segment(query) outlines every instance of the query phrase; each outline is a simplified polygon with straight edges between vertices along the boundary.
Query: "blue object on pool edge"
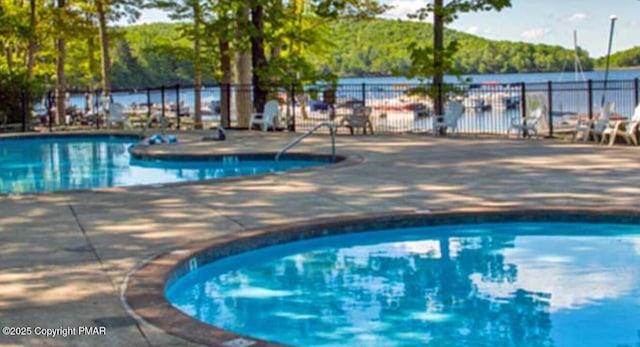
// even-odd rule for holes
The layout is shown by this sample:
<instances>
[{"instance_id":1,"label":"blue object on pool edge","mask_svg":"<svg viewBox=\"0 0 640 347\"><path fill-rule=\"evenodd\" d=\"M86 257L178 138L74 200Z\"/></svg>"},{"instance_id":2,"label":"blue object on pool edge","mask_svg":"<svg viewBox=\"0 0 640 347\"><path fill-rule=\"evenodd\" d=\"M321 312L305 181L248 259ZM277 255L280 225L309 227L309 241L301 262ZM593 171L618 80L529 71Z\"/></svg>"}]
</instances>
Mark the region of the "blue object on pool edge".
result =
<instances>
[{"instance_id":1,"label":"blue object on pool edge","mask_svg":"<svg viewBox=\"0 0 640 347\"><path fill-rule=\"evenodd\" d=\"M159 134L155 134L146 140L146 143L149 145L164 143L177 143L178 141L176 137L172 135L167 136L166 138L163 136Z\"/></svg>"},{"instance_id":2,"label":"blue object on pool edge","mask_svg":"<svg viewBox=\"0 0 640 347\"><path fill-rule=\"evenodd\" d=\"M507 223L499 224L473 224L376 231L318 238L259 249L201 265L169 286L165 296L177 308L197 319L234 332L288 345L305 346L446 346L450 347L485 346L635 346L639 339L637 332L640 325L640 253L637 248L640 240L640 226L632 224L566 223L549 222Z\"/></svg>"}]
</instances>

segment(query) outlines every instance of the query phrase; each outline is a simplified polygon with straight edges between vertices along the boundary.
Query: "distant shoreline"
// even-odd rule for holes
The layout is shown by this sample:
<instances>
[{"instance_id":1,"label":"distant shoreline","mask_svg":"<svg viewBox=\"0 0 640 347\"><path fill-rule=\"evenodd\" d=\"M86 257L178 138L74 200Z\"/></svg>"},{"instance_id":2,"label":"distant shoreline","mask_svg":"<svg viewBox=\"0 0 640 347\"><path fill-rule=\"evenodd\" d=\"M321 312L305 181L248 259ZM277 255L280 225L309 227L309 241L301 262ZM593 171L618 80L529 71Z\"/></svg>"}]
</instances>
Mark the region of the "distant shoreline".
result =
<instances>
[{"instance_id":1,"label":"distant shoreline","mask_svg":"<svg viewBox=\"0 0 640 347\"><path fill-rule=\"evenodd\" d=\"M619 71L636 70L640 70L640 65L635 66L621 67L610 68L610 71ZM594 71L605 71L605 68L603 67L594 67Z\"/></svg>"}]
</instances>

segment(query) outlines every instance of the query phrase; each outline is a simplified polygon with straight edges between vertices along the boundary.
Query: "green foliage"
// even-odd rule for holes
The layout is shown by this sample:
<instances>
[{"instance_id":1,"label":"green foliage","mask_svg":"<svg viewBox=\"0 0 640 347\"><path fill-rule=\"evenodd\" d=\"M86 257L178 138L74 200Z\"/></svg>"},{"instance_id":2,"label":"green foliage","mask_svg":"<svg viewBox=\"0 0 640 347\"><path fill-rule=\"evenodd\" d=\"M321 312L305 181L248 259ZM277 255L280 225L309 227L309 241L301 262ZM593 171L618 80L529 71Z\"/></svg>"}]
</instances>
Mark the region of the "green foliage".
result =
<instances>
[{"instance_id":1,"label":"green foliage","mask_svg":"<svg viewBox=\"0 0 640 347\"><path fill-rule=\"evenodd\" d=\"M415 43L411 43L408 48L411 53L413 70L409 74L424 78L429 77L433 77L433 83L438 85L444 83L443 76L447 73L451 73L454 66L453 60L458 47L456 41L452 41L446 47L444 40L445 24L453 22L457 17L459 13L486 11L495 10L500 11L502 8L511 6L511 0L452 0L448 2L444 0L435 0L428 3L412 15L409 16L424 21L430 14L433 18L433 47L430 53L433 57L432 64L432 68L424 67L425 59L417 56L424 53L424 49L419 48ZM436 114L442 112L442 94L439 90L435 106ZM453 71L458 76L457 71Z\"/></svg>"},{"instance_id":2,"label":"green foliage","mask_svg":"<svg viewBox=\"0 0 640 347\"><path fill-rule=\"evenodd\" d=\"M612 54L610 57L610 67L617 68L631 67L635 67L640 66L640 47L635 47L630 49ZM595 66L599 68L605 68L606 62L606 55L595 60Z\"/></svg>"},{"instance_id":3,"label":"green foliage","mask_svg":"<svg viewBox=\"0 0 640 347\"><path fill-rule=\"evenodd\" d=\"M267 75L272 76L282 76L273 81L288 85L296 76L289 71L299 72L301 78L309 80L340 76L359 76L418 75L412 67L412 56L408 48L413 43L425 51L415 56L427 66L432 57L428 42L432 41L432 26L427 23L393 20L373 19L361 20L352 18L333 21L328 25L326 36L331 39L331 44L322 43L302 32L295 39L317 43L305 45L301 55L290 55L286 40L281 56L273 59ZM122 35L113 41L114 74L113 85L114 89L191 83L192 67L189 54L192 50L191 42L182 36L177 24L155 23L120 28ZM520 42L492 41L475 36L451 30L446 30L445 46L449 47L456 41L457 52L448 63L449 71L463 74L572 71L574 67L574 51L557 46L528 44ZM592 69L593 63L584 50L580 50L581 61L586 70ZM210 65L203 73L206 83L213 83L216 78Z\"/></svg>"},{"instance_id":4,"label":"green foliage","mask_svg":"<svg viewBox=\"0 0 640 347\"><path fill-rule=\"evenodd\" d=\"M414 42L409 44L408 49L410 54L411 66L406 74L408 78L417 78L422 82L426 76L432 76L436 73L433 61L434 50L432 46L422 46ZM443 73L453 75L461 75L459 65L455 64L454 56L458 49L458 41L450 41L444 49L443 56Z\"/></svg>"},{"instance_id":5,"label":"green foliage","mask_svg":"<svg viewBox=\"0 0 640 347\"><path fill-rule=\"evenodd\" d=\"M364 19L379 15L391 8L389 5L384 5L375 0L311 0L310 3L314 10L314 11L318 16L328 18L347 18L347 17Z\"/></svg>"},{"instance_id":6,"label":"green foliage","mask_svg":"<svg viewBox=\"0 0 640 347\"><path fill-rule=\"evenodd\" d=\"M348 19L332 23L330 34L336 47L332 60L324 62L320 59L314 60L322 69L334 72L340 76L369 76L406 75L417 76L416 67L412 68L411 54L409 48L411 44L424 50L413 55L422 60L423 65L429 62L432 57L430 49L433 38L433 28L431 24L407 21L378 19L370 20L358 20ZM519 42L493 41L452 30L445 30L445 47L450 47L452 42L457 42L458 49L450 63L454 65L448 67L448 72L457 72L465 74L571 71L574 67L574 51L557 46L531 44ZM586 52L581 50L581 60L585 69L590 70L593 66Z\"/></svg>"},{"instance_id":7,"label":"green foliage","mask_svg":"<svg viewBox=\"0 0 640 347\"><path fill-rule=\"evenodd\" d=\"M22 103L23 91L27 106L27 110L32 103L28 99L40 94L41 90L35 89L34 84L29 83L25 73L10 73L6 70L0 68L0 124L9 123L18 123L22 122ZM27 114L28 118L32 115Z\"/></svg>"},{"instance_id":8,"label":"green foliage","mask_svg":"<svg viewBox=\"0 0 640 347\"><path fill-rule=\"evenodd\" d=\"M496 10L499 11L506 7L511 7L511 0L474 0L466 1L454 0L446 4L441 8L436 8L435 2L430 2L408 17L420 20L427 20L434 12L438 11L442 16L446 24L455 20L459 13L475 12Z\"/></svg>"},{"instance_id":9,"label":"green foliage","mask_svg":"<svg viewBox=\"0 0 640 347\"><path fill-rule=\"evenodd\" d=\"M133 88L140 88L150 86L189 84L193 83L192 45L188 38L184 37L178 24L155 23L132 26L117 29L123 32L122 38L113 42L113 65L112 72L114 89ZM213 82L211 68L204 68L205 82Z\"/></svg>"}]
</instances>

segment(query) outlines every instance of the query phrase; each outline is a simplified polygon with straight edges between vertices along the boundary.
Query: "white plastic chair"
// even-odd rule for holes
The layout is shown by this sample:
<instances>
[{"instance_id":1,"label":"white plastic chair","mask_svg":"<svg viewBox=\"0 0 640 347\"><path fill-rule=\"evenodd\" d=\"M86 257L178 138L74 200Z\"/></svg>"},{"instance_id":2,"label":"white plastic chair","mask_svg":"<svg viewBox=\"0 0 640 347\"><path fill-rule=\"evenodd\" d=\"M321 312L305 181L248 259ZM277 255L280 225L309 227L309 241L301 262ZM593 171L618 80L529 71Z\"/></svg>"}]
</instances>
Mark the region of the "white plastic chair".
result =
<instances>
[{"instance_id":1,"label":"white plastic chair","mask_svg":"<svg viewBox=\"0 0 640 347\"><path fill-rule=\"evenodd\" d=\"M448 109L444 115L440 116L437 115L433 116L433 128L434 134L438 134L440 128L450 129L452 133L458 133L458 121L462 116L464 112L464 107L462 103L457 101L453 101L448 104Z\"/></svg>"},{"instance_id":2,"label":"white plastic chair","mask_svg":"<svg viewBox=\"0 0 640 347\"><path fill-rule=\"evenodd\" d=\"M124 113L125 108L122 104L118 103L113 103L109 105L109 108L106 122L107 127L111 127L114 124L122 124L123 128L129 128L130 126L128 118Z\"/></svg>"},{"instance_id":3,"label":"white plastic chair","mask_svg":"<svg viewBox=\"0 0 640 347\"><path fill-rule=\"evenodd\" d=\"M270 126L275 130L278 124L279 112L279 102L276 100L271 100L266 103L264 107L264 111L261 113L253 113L251 116L248 129L251 130L254 125L261 125L262 131L266 132Z\"/></svg>"},{"instance_id":4,"label":"white plastic chair","mask_svg":"<svg viewBox=\"0 0 640 347\"><path fill-rule=\"evenodd\" d=\"M343 118L336 128L336 134L338 130L342 126L349 128L351 135L353 135L357 129L363 129L363 133L367 135L367 128L372 135L374 132L373 125L370 118L372 111L372 107L367 107L360 105L354 106L351 114Z\"/></svg>"},{"instance_id":5,"label":"white plastic chair","mask_svg":"<svg viewBox=\"0 0 640 347\"><path fill-rule=\"evenodd\" d=\"M626 142L630 144L638 145L638 141L636 133L640 124L640 104L634 109L634 114L630 120L624 120L616 121L613 126L609 125L607 127L602 133L601 143L604 143L608 135L610 139L609 146L612 146L618 136L623 137Z\"/></svg>"},{"instance_id":6,"label":"white plastic chair","mask_svg":"<svg viewBox=\"0 0 640 347\"><path fill-rule=\"evenodd\" d=\"M537 137L539 136L538 127L541 122L547 114L546 108L543 104L539 104L530 114L525 117L516 117L512 118L511 126L510 130L517 130L517 137L520 138L526 134L529 136L535 135Z\"/></svg>"},{"instance_id":7,"label":"white plastic chair","mask_svg":"<svg viewBox=\"0 0 640 347\"><path fill-rule=\"evenodd\" d=\"M615 108L615 104L612 102L608 102L603 105L600 114L598 118L590 120L583 122L579 119L576 125L576 129L573 136L573 140L576 140L578 134L581 133L583 141L586 142L592 134L594 136L594 140L597 142L601 136L602 136L610 121L611 114L612 114Z\"/></svg>"}]
</instances>

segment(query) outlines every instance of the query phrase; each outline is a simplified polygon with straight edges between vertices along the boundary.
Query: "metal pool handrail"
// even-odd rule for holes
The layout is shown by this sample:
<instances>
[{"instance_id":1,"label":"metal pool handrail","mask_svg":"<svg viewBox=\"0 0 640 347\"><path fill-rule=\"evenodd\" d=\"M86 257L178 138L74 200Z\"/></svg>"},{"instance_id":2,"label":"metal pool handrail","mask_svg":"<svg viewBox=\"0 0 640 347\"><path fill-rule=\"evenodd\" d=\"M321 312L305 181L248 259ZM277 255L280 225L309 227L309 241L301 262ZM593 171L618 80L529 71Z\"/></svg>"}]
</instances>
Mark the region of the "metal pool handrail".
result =
<instances>
[{"instance_id":1,"label":"metal pool handrail","mask_svg":"<svg viewBox=\"0 0 640 347\"><path fill-rule=\"evenodd\" d=\"M287 151L302 141L302 140L310 135L318 129L324 126L328 127L330 132L332 149L331 156L331 160L335 161L336 156L335 145L335 125L331 122L320 122L308 131L300 136L296 138L292 141L279 150L275 157L275 161L279 161L280 157Z\"/></svg>"}]
</instances>

